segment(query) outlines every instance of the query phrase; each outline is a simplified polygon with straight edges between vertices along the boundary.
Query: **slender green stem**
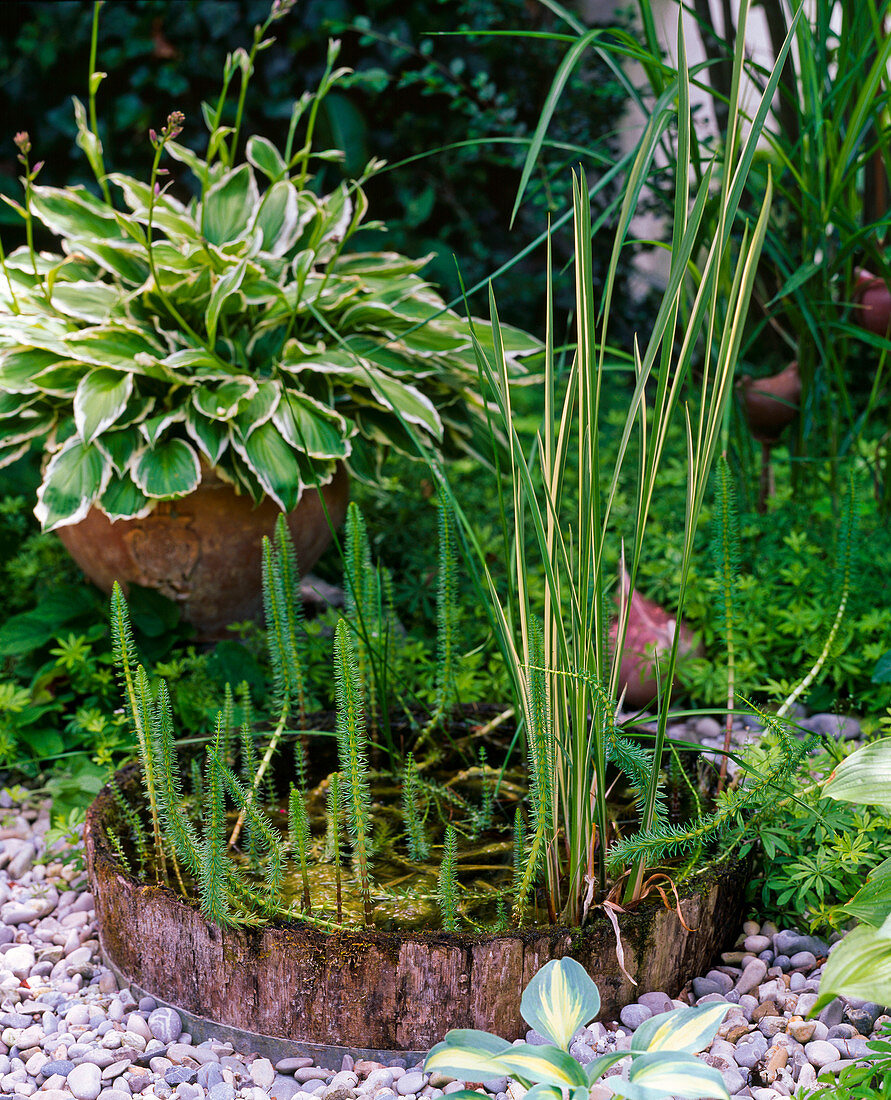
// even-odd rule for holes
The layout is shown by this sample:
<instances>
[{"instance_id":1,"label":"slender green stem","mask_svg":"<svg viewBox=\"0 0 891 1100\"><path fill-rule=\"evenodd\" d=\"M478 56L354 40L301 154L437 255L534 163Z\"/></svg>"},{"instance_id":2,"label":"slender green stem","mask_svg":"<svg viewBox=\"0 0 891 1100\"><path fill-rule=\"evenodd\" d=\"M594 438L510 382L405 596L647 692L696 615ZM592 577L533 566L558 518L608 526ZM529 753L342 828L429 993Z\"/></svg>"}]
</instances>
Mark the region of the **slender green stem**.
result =
<instances>
[{"instance_id":1,"label":"slender green stem","mask_svg":"<svg viewBox=\"0 0 891 1100\"><path fill-rule=\"evenodd\" d=\"M105 174L104 160L102 153L102 145L99 136L96 106L96 93L98 89L97 72L96 68L97 55L99 12L105 0L95 0L93 11L93 15L89 67L89 84L88 93L90 126L97 143L97 155L101 171L98 177L98 182L103 194L103 198L108 205L112 205L110 192Z\"/></svg>"}]
</instances>

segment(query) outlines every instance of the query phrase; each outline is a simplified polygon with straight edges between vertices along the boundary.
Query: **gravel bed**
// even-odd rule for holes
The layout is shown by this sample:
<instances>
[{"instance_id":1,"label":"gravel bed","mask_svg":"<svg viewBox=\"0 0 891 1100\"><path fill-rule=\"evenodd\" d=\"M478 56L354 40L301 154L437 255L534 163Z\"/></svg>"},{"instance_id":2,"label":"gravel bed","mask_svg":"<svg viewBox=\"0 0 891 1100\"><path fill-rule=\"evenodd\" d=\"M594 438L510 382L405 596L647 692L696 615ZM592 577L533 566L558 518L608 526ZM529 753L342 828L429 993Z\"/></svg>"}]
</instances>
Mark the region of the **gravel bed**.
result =
<instances>
[{"instance_id":1,"label":"gravel bed","mask_svg":"<svg viewBox=\"0 0 891 1100\"><path fill-rule=\"evenodd\" d=\"M231 1044L211 1040L194 1044L177 1013L147 997L139 1001L101 964L91 895L82 883L83 873L64 860L65 849L44 853L44 837L49 827L49 805L24 798L18 803L4 790L0 801L0 1100L37 1096L42 1100L154 1100L236 1100L419 1100L447 1095L465 1084L410 1068L344 1059L340 1072L315 1067L310 1058L288 1058L274 1064L265 1057L234 1052ZM818 1072L837 1072L866 1054L866 1040L891 1021L879 1005L837 998L813 1020L804 1019L816 1000L822 964L833 945L791 930L750 922L745 925L735 950L723 954L720 965L688 983L679 1001L654 991L623 1009L619 1021L580 1029L570 1050L583 1065L609 1050L628 1048L633 1030L652 1015L680 1005L725 1001L732 1005L714 1043L701 1058L722 1071L731 1096L768 1100L791 1095L815 1083ZM503 1078L474 1085L499 1100L519 1100L523 1089ZM591 1091L592 1100L605 1100L613 1094L607 1078ZM528 1041L545 1041L530 1031Z\"/></svg>"}]
</instances>

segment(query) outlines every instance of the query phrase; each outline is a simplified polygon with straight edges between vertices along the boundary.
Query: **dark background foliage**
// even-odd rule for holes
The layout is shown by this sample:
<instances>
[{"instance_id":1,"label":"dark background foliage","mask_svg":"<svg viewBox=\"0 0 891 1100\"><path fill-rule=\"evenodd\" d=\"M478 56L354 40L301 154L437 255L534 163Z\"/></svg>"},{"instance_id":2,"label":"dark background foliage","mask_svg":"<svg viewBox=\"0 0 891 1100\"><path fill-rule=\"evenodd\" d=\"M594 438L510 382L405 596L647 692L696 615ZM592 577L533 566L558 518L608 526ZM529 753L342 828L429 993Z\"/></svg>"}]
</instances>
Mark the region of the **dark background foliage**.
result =
<instances>
[{"instance_id":1,"label":"dark background foliage","mask_svg":"<svg viewBox=\"0 0 891 1100\"><path fill-rule=\"evenodd\" d=\"M445 150L379 176L368 186L372 218L385 221L389 231L366 237L369 248L385 245L415 255L434 253L428 272L451 299L460 293L457 269L468 288L489 276L546 227L546 213L568 206L574 155L550 149L543 158L513 230L508 225L526 146L497 140L530 136L566 44L509 37L469 37L467 32L491 30L567 30L541 5L512 0L304 0L274 28L278 42L259 56L242 134L261 133L283 144L293 100L319 80L329 37L342 38L341 63L356 70L345 85L326 98L319 142L346 149L345 166L326 166L328 186L337 172L358 173L372 155L394 163L463 141L477 144ZM216 101L225 53L250 44L252 28L268 14L269 0L110 0L101 11L98 67L108 73L97 98L100 124L109 169L142 174L150 163L149 127L160 127L172 108L186 112L185 141L205 144L200 102ZM76 144L71 95L86 99L92 4L85 0L64 3L6 1L0 8L0 192L19 193L12 135L23 128L31 133L34 159L45 161L39 182L60 185L89 181L89 168ZM591 180L597 176L597 157L611 154L624 94L606 66L593 59L569 81L550 132L551 139L591 151L582 163ZM542 248L497 281L498 304L504 319L529 326L543 314ZM5 207L0 214L4 244L17 243L16 216ZM606 265L610 240L594 240L595 270ZM559 235L554 246L559 264L569 259L569 237ZM564 308L571 308L571 280L566 280ZM633 324L635 307L629 304L623 327ZM483 294L473 301L475 311L486 311Z\"/></svg>"}]
</instances>

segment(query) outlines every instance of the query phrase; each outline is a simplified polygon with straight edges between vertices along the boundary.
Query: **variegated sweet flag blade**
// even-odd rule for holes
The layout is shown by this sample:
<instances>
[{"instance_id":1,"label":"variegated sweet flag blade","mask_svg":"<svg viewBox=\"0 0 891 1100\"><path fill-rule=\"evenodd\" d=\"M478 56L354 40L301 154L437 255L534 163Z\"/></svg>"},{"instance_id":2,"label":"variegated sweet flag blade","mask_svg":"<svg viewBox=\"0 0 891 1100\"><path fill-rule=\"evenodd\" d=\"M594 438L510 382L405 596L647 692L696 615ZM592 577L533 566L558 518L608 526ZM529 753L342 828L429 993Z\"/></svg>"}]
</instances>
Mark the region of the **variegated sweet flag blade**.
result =
<instances>
[{"instance_id":1,"label":"variegated sweet flag blade","mask_svg":"<svg viewBox=\"0 0 891 1100\"><path fill-rule=\"evenodd\" d=\"M692 1055L708 1047L713 1039L722 1020L731 1006L726 1003L711 1003L700 1006L678 1009L652 1017L638 1027L632 1038L632 1052L648 1053L661 1051L684 1052Z\"/></svg>"},{"instance_id":2,"label":"variegated sweet flag blade","mask_svg":"<svg viewBox=\"0 0 891 1100\"><path fill-rule=\"evenodd\" d=\"M565 1050L577 1030L596 1016L600 1009L600 998L596 985L582 966L575 959L550 960L536 973L523 993L520 1013L530 1026Z\"/></svg>"},{"instance_id":3,"label":"variegated sweet flag blade","mask_svg":"<svg viewBox=\"0 0 891 1100\"><path fill-rule=\"evenodd\" d=\"M432 1048L424 1062L425 1072L438 1071L465 1080L485 1080L502 1075L503 1071L495 1060L496 1056L512 1046L508 1041L489 1033L473 1029L456 1029L448 1032L445 1040Z\"/></svg>"},{"instance_id":4,"label":"variegated sweet flag blade","mask_svg":"<svg viewBox=\"0 0 891 1100\"><path fill-rule=\"evenodd\" d=\"M640 1055L632 1063L626 1080L617 1076L610 1078L609 1083L616 1095L626 1097L630 1100L664 1100L668 1097L676 1097L691 1100L698 1098L711 1098L715 1100L731 1100L721 1072L689 1055L662 1052Z\"/></svg>"},{"instance_id":5,"label":"variegated sweet flag blade","mask_svg":"<svg viewBox=\"0 0 891 1100\"><path fill-rule=\"evenodd\" d=\"M507 1050L497 1056L496 1063L502 1070L512 1075L534 1083L540 1083L569 1088L587 1088L588 1082L587 1075L579 1063L569 1054L561 1048L523 1043L509 1046Z\"/></svg>"}]
</instances>

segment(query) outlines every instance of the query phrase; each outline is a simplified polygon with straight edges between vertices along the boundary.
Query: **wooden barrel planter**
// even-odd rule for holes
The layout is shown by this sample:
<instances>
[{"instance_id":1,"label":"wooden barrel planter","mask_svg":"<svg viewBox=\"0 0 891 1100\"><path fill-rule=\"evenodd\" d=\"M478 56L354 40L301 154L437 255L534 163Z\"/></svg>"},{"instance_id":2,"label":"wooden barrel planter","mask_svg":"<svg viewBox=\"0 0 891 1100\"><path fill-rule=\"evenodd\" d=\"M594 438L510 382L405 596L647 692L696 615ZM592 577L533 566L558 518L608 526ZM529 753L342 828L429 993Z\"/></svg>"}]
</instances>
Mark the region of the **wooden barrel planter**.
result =
<instances>
[{"instance_id":1,"label":"wooden barrel planter","mask_svg":"<svg viewBox=\"0 0 891 1100\"><path fill-rule=\"evenodd\" d=\"M619 968L614 932L605 917L581 929L539 928L497 935L365 931L326 933L294 923L255 929L220 929L169 889L139 882L125 873L107 838L106 825L115 821L117 807L106 787L89 808L83 837L105 961L130 988L180 1010L195 1041L214 1033L239 1047L277 1057L310 1054L319 1064L339 1069L344 1053L388 1063L397 1058L413 1065L452 1028L479 1028L513 1039L526 1034L519 1007L522 991L538 968L551 959L571 955L587 968L600 989L603 1019L615 1019L621 1007L647 991L661 990L675 996L688 978L702 972L735 935L742 915L745 868L738 865L713 872L679 903L690 933L659 899L644 901L634 912L619 916L626 967L639 983L633 986Z\"/></svg>"}]
</instances>

